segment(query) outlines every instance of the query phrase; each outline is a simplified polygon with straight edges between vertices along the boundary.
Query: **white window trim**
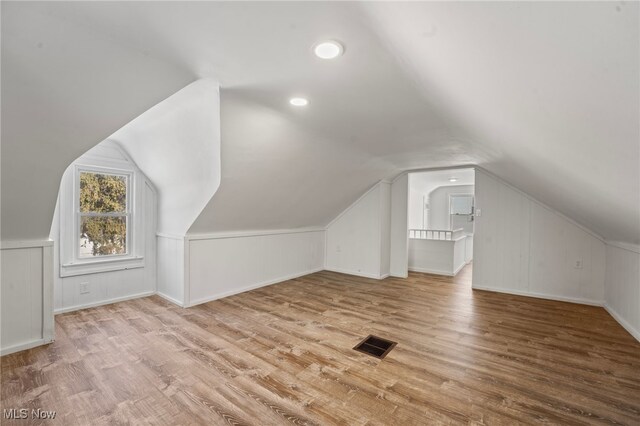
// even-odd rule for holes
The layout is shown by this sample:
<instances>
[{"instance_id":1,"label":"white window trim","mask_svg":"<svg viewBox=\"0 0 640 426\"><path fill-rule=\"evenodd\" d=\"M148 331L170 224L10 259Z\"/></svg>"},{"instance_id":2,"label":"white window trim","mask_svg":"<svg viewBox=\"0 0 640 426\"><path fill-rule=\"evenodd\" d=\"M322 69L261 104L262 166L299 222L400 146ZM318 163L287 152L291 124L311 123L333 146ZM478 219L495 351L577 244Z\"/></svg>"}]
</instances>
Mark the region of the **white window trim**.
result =
<instances>
[{"instance_id":1,"label":"white window trim","mask_svg":"<svg viewBox=\"0 0 640 426\"><path fill-rule=\"evenodd\" d=\"M116 169L109 169L101 167L90 167L82 165L76 165L74 172L74 229L73 264L81 264L111 261L117 259L121 260L133 257L134 249L134 243L133 238L135 233L133 215L134 210L132 203L134 198L133 194L135 186L133 172ZM81 219L83 215L80 210L80 176L82 172L118 176L122 176L126 177L126 209L124 213L115 214L112 216L125 216L126 220L126 237L125 235L126 246L124 254L106 255L95 257L81 257L79 251L80 231ZM110 215L100 214L94 216L101 217L110 216Z\"/></svg>"},{"instance_id":2,"label":"white window trim","mask_svg":"<svg viewBox=\"0 0 640 426\"><path fill-rule=\"evenodd\" d=\"M143 214L140 197L144 192L138 187L144 184L144 179L137 179L137 170L125 162L99 161L103 164L76 163L70 171L72 175L66 176L63 182L64 187L60 199L60 223L61 237L60 276L65 277L112 271L140 268L145 267L144 256L144 225L142 221ZM80 188L80 172L88 172L128 176L127 198L127 253L122 255L110 255L95 257L79 257L80 223L80 210L79 206Z\"/></svg>"},{"instance_id":3,"label":"white window trim","mask_svg":"<svg viewBox=\"0 0 640 426\"><path fill-rule=\"evenodd\" d=\"M473 212L475 204L475 195L472 193L452 193L454 194L449 194L449 215L451 216L456 214L452 213L451 212L453 202L453 198L460 197L468 197L472 198L472 212L468 215L473 215Z\"/></svg>"}]
</instances>

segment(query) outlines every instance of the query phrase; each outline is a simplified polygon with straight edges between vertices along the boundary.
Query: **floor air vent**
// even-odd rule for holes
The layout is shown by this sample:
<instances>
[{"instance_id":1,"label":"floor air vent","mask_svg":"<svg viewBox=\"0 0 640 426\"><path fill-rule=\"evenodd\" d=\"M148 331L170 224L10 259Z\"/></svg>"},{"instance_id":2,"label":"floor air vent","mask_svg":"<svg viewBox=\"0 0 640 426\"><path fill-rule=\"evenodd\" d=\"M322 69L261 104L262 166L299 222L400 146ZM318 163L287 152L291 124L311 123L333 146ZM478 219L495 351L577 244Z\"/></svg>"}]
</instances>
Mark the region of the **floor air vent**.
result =
<instances>
[{"instance_id":1,"label":"floor air vent","mask_svg":"<svg viewBox=\"0 0 640 426\"><path fill-rule=\"evenodd\" d=\"M369 335L357 345L353 349L360 352L373 356L380 359L384 358L396 345L397 343L375 336Z\"/></svg>"}]
</instances>

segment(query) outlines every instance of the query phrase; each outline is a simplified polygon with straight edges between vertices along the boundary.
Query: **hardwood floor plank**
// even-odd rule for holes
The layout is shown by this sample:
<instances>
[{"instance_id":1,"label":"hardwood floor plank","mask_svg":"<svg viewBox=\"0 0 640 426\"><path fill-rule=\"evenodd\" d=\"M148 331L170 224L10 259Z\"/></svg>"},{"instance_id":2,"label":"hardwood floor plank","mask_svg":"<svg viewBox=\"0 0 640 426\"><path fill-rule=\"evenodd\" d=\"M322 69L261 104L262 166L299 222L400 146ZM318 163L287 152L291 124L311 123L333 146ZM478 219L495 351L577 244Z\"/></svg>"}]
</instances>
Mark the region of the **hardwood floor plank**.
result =
<instances>
[{"instance_id":1,"label":"hardwood floor plank","mask_svg":"<svg viewBox=\"0 0 640 426\"><path fill-rule=\"evenodd\" d=\"M362 425L417 424L640 424L640 344L601 308L470 289L471 267L452 278L411 272L407 279L389 278L381 281L324 271L183 310L155 296L64 314L56 316L56 341L51 345L1 357L0 396L3 408L39 408L58 411L55 419L45 424L254 424ZM382 361L351 349L370 333L399 343ZM4 419L2 424L44 424L37 420L13 421Z\"/></svg>"}]
</instances>

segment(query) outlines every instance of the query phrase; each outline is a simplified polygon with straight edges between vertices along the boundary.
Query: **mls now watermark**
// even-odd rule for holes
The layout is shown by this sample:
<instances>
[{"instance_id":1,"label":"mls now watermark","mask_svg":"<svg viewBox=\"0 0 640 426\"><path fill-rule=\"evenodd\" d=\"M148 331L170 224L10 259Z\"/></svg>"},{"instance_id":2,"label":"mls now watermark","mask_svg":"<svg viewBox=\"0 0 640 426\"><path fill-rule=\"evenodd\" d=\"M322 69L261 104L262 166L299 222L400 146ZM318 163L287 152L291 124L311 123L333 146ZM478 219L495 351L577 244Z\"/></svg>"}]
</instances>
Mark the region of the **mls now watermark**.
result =
<instances>
[{"instance_id":1,"label":"mls now watermark","mask_svg":"<svg viewBox=\"0 0 640 426\"><path fill-rule=\"evenodd\" d=\"M14 408L12 409L3 409L3 417L6 419L22 420L27 419L39 419L41 420L54 419L56 415L56 411L50 411L39 409Z\"/></svg>"}]
</instances>

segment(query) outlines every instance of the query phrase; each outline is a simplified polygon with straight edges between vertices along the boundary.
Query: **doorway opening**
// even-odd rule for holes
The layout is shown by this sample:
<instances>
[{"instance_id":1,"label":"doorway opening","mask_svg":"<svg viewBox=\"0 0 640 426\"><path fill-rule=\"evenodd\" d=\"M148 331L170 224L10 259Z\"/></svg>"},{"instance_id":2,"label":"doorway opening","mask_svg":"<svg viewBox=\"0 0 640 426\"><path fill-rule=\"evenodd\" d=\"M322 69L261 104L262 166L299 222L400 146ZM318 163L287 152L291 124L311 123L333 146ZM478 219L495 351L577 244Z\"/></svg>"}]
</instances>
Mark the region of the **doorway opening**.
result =
<instances>
[{"instance_id":1,"label":"doorway opening","mask_svg":"<svg viewBox=\"0 0 640 426\"><path fill-rule=\"evenodd\" d=\"M471 276L473 256L473 242L475 211L475 173L474 168L427 171L410 173L408 177L408 217L407 221L408 249L408 271L420 272L448 276L457 276L463 269L465 276Z\"/></svg>"}]
</instances>

